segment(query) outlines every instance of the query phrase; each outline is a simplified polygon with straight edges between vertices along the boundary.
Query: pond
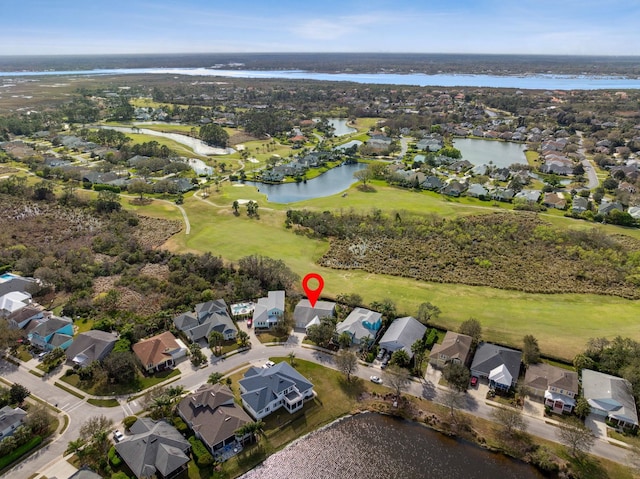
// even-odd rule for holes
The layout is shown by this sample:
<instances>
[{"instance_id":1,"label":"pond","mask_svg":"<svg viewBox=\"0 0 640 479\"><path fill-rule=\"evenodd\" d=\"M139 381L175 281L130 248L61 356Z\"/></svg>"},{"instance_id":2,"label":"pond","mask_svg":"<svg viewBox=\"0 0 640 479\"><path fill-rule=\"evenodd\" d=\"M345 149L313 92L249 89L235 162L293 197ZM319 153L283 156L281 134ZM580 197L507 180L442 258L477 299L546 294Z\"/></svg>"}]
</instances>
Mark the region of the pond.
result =
<instances>
[{"instance_id":1,"label":"pond","mask_svg":"<svg viewBox=\"0 0 640 479\"><path fill-rule=\"evenodd\" d=\"M291 203L304 200L328 196L339 193L349 188L349 186L357 181L352 175L357 171L366 168L365 164L358 163L356 164L346 164L332 169L317 177L306 182L294 183L272 184L268 184L253 182L245 182L248 184L257 187L260 192L267 195L268 201L276 203Z\"/></svg>"},{"instance_id":2,"label":"pond","mask_svg":"<svg viewBox=\"0 0 640 479\"><path fill-rule=\"evenodd\" d=\"M343 419L304 437L268 458L263 464L241 477L245 479L282 479L295 478L342 479L369 479L373 478L400 479L438 478L455 479L484 479L489 478L512 479L538 479L542 477L535 469L525 464L485 450L469 443L450 438L416 423L372 413L365 413Z\"/></svg>"},{"instance_id":3,"label":"pond","mask_svg":"<svg viewBox=\"0 0 640 479\"><path fill-rule=\"evenodd\" d=\"M355 128L348 126L348 120L343 118L329 118L328 121L330 125L334 128L334 134L337 138L337 136L342 136L357 132Z\"/></svg>"},{"instance_id":4,"label":"pond","mask_svg":"<svg viewBox=\"0 0 640 479\"><path fill-rule=\"evenodd\" d=\"M453 146L461 151L462 155L462 159L466 160L475 165L490 164L502 168L506 168L515 163L526 164L525 145L511 142L478 139L460 138L453 141Z\"/></svg>"}]
</instances>

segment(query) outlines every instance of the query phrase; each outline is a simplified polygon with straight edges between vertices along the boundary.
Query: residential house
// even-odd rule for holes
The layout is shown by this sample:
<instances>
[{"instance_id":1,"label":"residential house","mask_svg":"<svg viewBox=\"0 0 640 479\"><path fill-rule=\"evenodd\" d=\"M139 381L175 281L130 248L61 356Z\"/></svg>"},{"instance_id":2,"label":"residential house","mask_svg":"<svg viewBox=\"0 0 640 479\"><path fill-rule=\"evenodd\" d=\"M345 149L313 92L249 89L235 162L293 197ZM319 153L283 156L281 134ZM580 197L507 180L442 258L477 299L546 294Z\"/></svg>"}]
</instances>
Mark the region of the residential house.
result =
<instances>
[{"instance_id":1,"label":"residential house","mask_svg":"<svg viewBox=\"0 0 640 479\"><path fill-rule=\"evenodd\" d=\"M411 316L401 318L397 318L391 323L379 342L380 347L384 348L388 351L394 352L399 350L403 350L408 354L409 358L413 358L412 346L415 342L423 338L427 329L427 327Z\"/></svg>"},{"instance_id":2,"label":"residential house","mask_svg":"<svg viewBox=\"0 0 640 479\"><path fill-rule=\"evenodd\" d=\"M431 137L426 137L417 142L416 147L419 150L423 151L436 152L443 148L443 142L441 138Z\"/></svg>"},{"instance_id":3,"label":"residential house","mask_svg":"<svg viewBox=\"0 0 640 479\"><path fill-rule=\"evenodd\" d=\"M538 190L522 190L515 195L515 199L521 198L525 199L529 204L533 204L538 202L542 193Z\"/></svg>"},{"instance_id":4,"label":"residential house","mask_svg":"<svg viewBox=\"0 0 640 479\"><path fill-rule=\"evenodd\" d=\"M599 207L598 209L598 213L603 215L607 215L616 210L622 213L623 209L623 208L622 204L616 201L611 202L603 201Z\"/></svg>"},{"instance_id":5,"label":"residential house","mask_svg":"<svg viewBox=\"0 0 640 479\"><path fill-rule=\"evenodd\" d=\"M573 162L571 159L557 155L547 155L544 160L544 164L540 167L540 171L544 173L553 173L564 176L572 174L574 166Z\"/></svg>"},{"instance_id":6,"label":"residential house","mask_svg":"<svg viewBox=\"0 0 640 479\"><path fill-rule=\"evenodd\" d=\"M308 299L301 299L295 307L293 315L295 323L295 327L301 329L307 328L309 324L316 318L320 319L330 317L334 317L336 304L334 302L326 301L317 301L313 307Z\"/></svg>"},{"instance_id":7,"label":"residential house","mask_svg":"<svg viewBox=\"0 0 640 479\"><path fill-rule=\"evenodd\" d=\"M11 273L0 274L0 297L12 292L21 292L34 293L38 288L38 283L34 278L24 277Z\"/></svg>"},{"instance_id":8,"label":"residential house","mask_svg":"<svg viewBox=\"0 0 640 479\"><path fill-rule=\"evenodd\" d=\"M480 343L477 347L471 367L471 374L483 380L488 380L491 388L508 389L516 385L520 372L522 352L497 345L489 343Z\"/></svg>"},{"instance_id":9,"label":"residential house","mask_svg":"<svg viewBox=\"0 0 640 479\"><path fill-rule=\"evenodd\" d=\"M187 464L189 460L190 444L175 427L164 421L154 421L148 418L139 418L130 428L131 435L126 437L115 445L116 451L132 472L138 479L156 477L160 479L169 479L175 477L187 469Z\"/></svg>"},{"instance_id":10,"label":"residential house","mask_svg":"<svg viewBox=\"0 0 640 479\"><path fill-rule=\"evenodd\" d=\"M30 293L21 291L14 291L0 296L0 318L6 318L12 314L24 308L31 303L32 297Z\"/></svg>"},{"instance_id":11,"label":"residential house","mask_svg":"<svg viewBox=\"0 0 640 479\"><path fill-rule=\"evenodd\" d=\"M256 305L255 305L253 317L253 324L255 328L270 328L279 322L284 315L285 305L285 291L269 291L267 298L259 298Z\"/></svg>"},{"instance_id":12,"label":"residential house","mask_svg":"<svg viewBox=\"0 0 640 479\"><path fill-rule=\"evenodd\" d=\"M67 479L102 479L102 476L101 476L90 469L86 466L83 466Z\"/></svg>"},{"instance_id":13,"label":"residential house","mask_svg":"<svg viewBox=\"0 0 640 479\"><path fill-rule=\"evenodd\" d=\"M237 446L249 437L238 438L235 432L246 424L252 422L252 418L240 407L235 404L233 392L226 385L218 384L211 385L205 384L193 393L186 396L178 403L177 410L179 415L194 432L196 437L202 441L213 456L228 446Z\"/></svg>"},{"instance_id":14,"label":"residential house","mask_svg":"<svg viewBox=\"0 0 640 479\"><path fill-rule=\"evenodd\" d=\"M444 186L444 183L439 177L435 176L428 176L423 182L421 186L424 189L430 190L434 191L439 190Z\"/></svg>"},{"instance_id":15,"label":"residential house","mask_svg":"<svg viewBox=\"0 0 640 479\"><path fill-rule=\"evenodd\" d=\"M632 218L636 219L636 220L640 219L640 206L630 206L627 212L632 216Z\"/></svg>"},{"instance_id":16,"label":"residential house","mask_svg":"<svg viewBox=\"0 0 640 479\"><path fill-rule=\"evenodd\" d=\"M491 193L491 198L498 201L508 202L512 201L515 193L512 189L503 187L498 187Z\"/></svg>"},{"instance_id":17,"label":"residential house","mask_svg":"<svg viewBox=\"0 0 640 479\"><path fill-rule=\"evenodd\" d=\"M612 423L623 428L638 429L638 416L631 383L626 379L587 369L581 371L583 395L591 407L591 413L599 417L605 418Z\"/></svg>"},{"instance_id":18,"label":"residential house","mask_svg":"<svg viewBox=\"0 0 640 479\"><path fill-rule=\"evenodd\" d=\"M454 171L458 173L469 170L470 169L474 166L472 163L467 160L460 160L453 162L448 168L449 170Z\"/></svg>"},{"instance_id":19,"label":"residential house","mask_svg":"<svg viewBox=\"0 0 640 479\"><path fill-rule=\"evenodd\" d=\"M44 319L45 313L49 313L46 315L50 317L50 312L45 312L41 307L31 304L23 308L22 308L6 317L9 327L15 329L25 329L28 324L32 321L36 322L36 321Z\"/></svg>"},{"instance_id":20,"label":"residential house","mask_svg":"<svg viewBox=\"0 0 640 479\"><path fill-rule=\"evenodd\" d=\"M23 424L27 415L26 411L18 407L14 408L7 405L0 409L0 441L6 437L11 436L16 429Z\"/></svg>"},{"instance_id":21,"label":"residential house","mask_svg":"<svg viewBox=\"0 0 640 479\"><path fill-rule=\"evenodd\" d=\"M562 193L548 192L544 194L543 205L549 208L554 208L562 210L566 209L567 203Z\"/></svg>"},{"instance_id":22,"label":"residential house","mask_svg":"<svg viewBox=\"0 0 640 479\"><path fill-rule=\"evenodd\" d=\"M208 338L211 332L216 331L222 334L225 340L229 340L234 339L237 335L238 330L230 316L228 311L227 304L223 299L197 304L194 312L183 313L175 317L173 321L177 329L183 332L190 341L195 342Z\"/></svg>"},{"instance_id":23,"label":"residential house","mask_svg":"<svg viewBox=\"0 0 640 479\"><path fill-rule=\"evenodd\" d=\"M117 335L112 333L99 330L92 330L78 334L66 351L67 360L79 366L87 366L96 361L102 361L113 349L118 339Z\"/></svg>"},{"instance_id":24,"label":"residential house","mask_svg":"<svg viewBox=\"0 0 640 479\"><path fill-rule=\"evenodd\" d=\"M578 395L579 390L578 373L544 363L533 364L528 366L525 377L524 384L527 388L530 396L542 399L545 405L549 407L554 412L558 414L563 413L571 413L575 405L575 399Z\"/></svg>"},{"instance_id":25,"label":"residential house","mask_svg":"<svg viewBox=\"0 0 640 479\"><path fill-rule=\"evenodd\" d=\"M382 152L388 150L392 143L392 139L383 135L373 135L365 144L376 151Z\"/></svg>"},{"instance_id":26,"label":"residential house","mask_svg":"<svg viewBox=\"0 0 640 479\"><path fill-rule=\"evenodd\" d=\"M461 334L448 330L442 342L433 346L429 357L429 361L433 366L442 367L449 363L457 363L467 365L469 361L472 344L472 338L467 335Z\"/></svg>"},{"instance_id":27,"label":"residential house","mask_svg":"<svg viewBox=\"0 0 640 479\"><path fill-rule=\"evenodd\" d=\"M273 366L266 368L251 367L239 382L242 404L252 417L256 420L261 419L273 412L282 408L291 414L301 409L305 400L314 397L313 384L286 362L281 362Z\"/></svg>"},{"instance_id":28,"label":"residential house","mask_svg":"<svg viewBox=\"0 0 640 479\"><path fill-rule=\"evenodd\" d=\"M170 332L168 331L135 343L132 348L134 352L141 362L144 369L149 373L166 369L175 366L177 360L185 356L187 349L185 345Z\"/></svg>"},{"instance_id":29,"label":"residential house","mask_svg":"<svg viewBox=\"0 0 640 479\"><path fill-rule=\"evenodd\" d=\"M578 195L574 195L571 210L574 213L580 214L588 210L589 204L589 200L586 198Z\"/></svg>"},{"instance_id":30,"label":"residential house","mask_svg":"<svg viewBox=\"0 0 640 479\"><path fill-rule=\"evenodd\" d=\"M72 322L71 318L51 316L50 318L40 322L27 336L31 344L45 351L51 351L58 347L66 350L72 343L74 334Z\"/></svg>"},{"instance_id":31,"label":"residential house","mask_svg":"<svg viewBox=\"0 0 640 479\"><path fill-rule=\"evenodd\" d=\"M498 181L506 181L509 179L510 175L510 170L507 168L496 168L490 173L490 177Z\"/></svg>"},{"instance_id":32,"label":"residential house","mask_svg":"<svg viewBox=\"0 0 640 479\"><path fill-rule=\"evenodd\" d=\"M454 179L440 189L440 192L445 195L456 197L459 197L467 188L466 184L461 182L456 179Z\"/></svg>"},{"instance_id":33,"label":"residential house","mask_svg":"<svg viewBox=\"0 0 640 479\"><path fill-rule=\"evenodd\" d=\"M478 198L483 200L489 197L489 191L485 187L480 184L475 183L470 185L466 193L467 196Z\"/></svg>"},{"instance_id":34,"label":"residential house","mask_svg":"<svg viewBox=\"0 0 640 479\"><path fill-rule=\"evenodd\" d=\"M345 332L351 336L353 344L358 344L366 338L375 339L382 324L381 313L368 310L363 308L357 307L341 322L337 323L336 328L338 336Z\"/></svg>"}]
</instances>

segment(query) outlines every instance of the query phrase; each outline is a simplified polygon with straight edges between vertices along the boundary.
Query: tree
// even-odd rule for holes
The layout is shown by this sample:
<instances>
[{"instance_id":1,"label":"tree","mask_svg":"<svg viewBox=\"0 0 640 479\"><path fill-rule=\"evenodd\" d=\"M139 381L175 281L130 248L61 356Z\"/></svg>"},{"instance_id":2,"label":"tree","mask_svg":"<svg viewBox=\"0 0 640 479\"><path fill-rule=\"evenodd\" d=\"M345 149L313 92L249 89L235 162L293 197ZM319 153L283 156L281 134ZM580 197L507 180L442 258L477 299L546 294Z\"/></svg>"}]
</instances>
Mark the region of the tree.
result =
<instances>
[{"instance_id":1,"label":"tree","mask_svg":"<svg viewBox=\"0 0 640 479\"><path fill-rule=\"evenodd\" d=\"M470 372L468 368L462 364L457 362L449 362L443 369L442 374L445 380L450 384L452 388L458 391L463 392L467 390L470 378Z\"/></svg>"},{"instance_id":2,"label":"tree","mask_svg":"<svg viewBox=\"0 0 640 479\"><path fill-rule=\"evenodd\" d=\"M322 318L319 324L311 325L307 330L307 338L318 346L325 347L328 345L334 336L336 329L334 322L329 318Z\"/></svg>"},{"instance_id":3,"label":"tree","mask_svg":"<svg viewBox=\"0 0 640 479\"><path fill-rule=\"evenodd\" d=\"M210 374L208 378L207 383L212 384L216 384L220 383L223 377L223 375L219 372L214 372Z\"/></svg>"},{"instance_id":4,"label":"tree","mask_svg":"<svg viewBox=\"0 0 640 479\"><path fill-rule=\"evenodd\" d=\"M239 202L236 200L235 199L232 205L233 211L234 211L234 215L237 216L239 215Z\"/></svg>"},{"instance_id":5,"label":"tree","mask_svg":"<svg viewBox=\"0 0 640 479\"><path fill-rule=\"evenodd\" d=\"M38 404L30 407L27 416L25 423L32 431L35 434L42 435L47 433L54 419L45 406Z\"/></svg>"},{"instance_id":6,"label":"tree","mask_svg":"<svg viewBox=\"0 0 640 479\"><path fill-rule=\"evenodd\" d=\"M201 365L206 362L206 357L202 351L201 346L197 343L192 343L189 347L190 357L191 363L196 367Z\"/></svg>"},{"instance_id":7,"label":"tree","mask_svg":"<svg viewBox=\"0 0 640 479\"><path fill-rule=\"evenodd\" d=\"M464 394L457 390L448 390L444 395L443 400L443 404L449 407L452 422L456 423L457 421L455 413L456 410L461 408L464 404Z\"/></svg>"},{"instance_id":8,"label":"tree","mask_svg":"<svg viewBox=\"0 0 640 479\"><path fill-rule=\"evenodd\" d=\"M241 438L247 435L251 435L252 438L258 441L260 437L264 435L265 423L261 420L254 422L250 422L245 424L241 427L235 431L235 437Z\"/></svg>"},{"instance_id":9,"label":"tree","mask_svg":"<svg viewBox=\"0 0 640 479\"><path fill-rule=\"evenodd\" d=\"M98 213L110 213L116 211L120 211L121 207L119 195L113 191L107 190L102 190L98 192L98 197L96 201L95 208Z\"/></svg>"},{"instance_id":10,"label":"tree","mask_svg":"<svg viewBox=\"0 0 640 479\"><path fill-rule=\"evenodd\" d=\"M504 407L496 407L491 413L492 419L501 426L503 431L507 436L511 437L520 432L526 432L526 423L520 411L514 408Z\"/></svg>"},{"instance_id":11,"label":"tree","mask_svg":"<svg viewBox=\"0 0 640 479\"><path fill-rule=\"evenodd\" d=\"M366 188L367 182L368 182L373 179L372 171L368 168L364 168L355 172L353 175L358 181L362 182L362 186Z\"/></svg>"},{"instance_id":12,"label":"tree","mask_svg":"<svg viewBox=\"0 0 640 479\"><path fill-rule=\"evenodd\" d=\"M384 374L385 378L385 383L389 385L394 391L397 398L399 399L403 391L408 387L410 383L409 372L405 369L398 366L394 364L388 366L385 370Z\"/></svg>"},{"instance_id":13,"label":"tree","mask_svg":"<svg viewBox=\"0 0 640 479\"><path fill-rule=\"evenodd\" d=\"M289 361L291 366L295 367L295 359L296 355L294 351L291 351L288 355Z\"/></svg>"},{"instance_id":14,"label":"tree","mask_svg":"<svg viewBox=\"0 0 640 479\"><path fill-rule=\"evenodd\" d=\"M578 419L571 419L559 427L559 434L560 440L568 446L570 454L575 458L589 451L595 442L595 438L591 431Z\"/></svg>"},{"instance_id":15,"label":"tree","mask_svg":"<svg viewBox=\"0 0 640 479\"><path fill-rule=\"evenodd\" d=\"M577 416L582 419L586 418L591 412L591 407L587 400L583 396L579 396L576 401L576 405L574 411Z\"/></svg>"},{"instance_id":16,"label":"tree","mask_svg":"<svg viewBox=\"0 0 640 479\"><path fill-rule=\"evenodd\" d=\"M346 377L347 382L351 382L351 376L357 371L358 367L358 361L357 357L354 353L346 349L342 349L335 355L334 359L337 367Z\"/></svg>"},{"instance_id":17,"label":"tree","mask_svg":"<svg viewBox=\"0 0 640 479\"><path fill-rule=\"evenodd\" d=\"M109 432L114 424L112 420L103 415L90 417L81 425L79 438L86 443L83 450L85 459L94 464L99 464L103 460L111 446L111 442L109 439Z\"/></svg>"},{"instance_id":18,"label":"tree","mask_svg":"<svg viewBox=\"0 0 640 479\"><path fill-rule=\"evenodd\" d=\"M237 342L239 346L243 348L246 347L250 346L250 341L249 334L244 331L238 331L237 336Z\"/></svg>"},{"instance_id":19,"label":"tree","mask_svg":"<svg viewBox=\"0 0 640 479\"><path fill-rule=\"evenodd\" d=\"M0 324L0 355L6 349L16 345L16 341L20 338L21 332L19 329L15 329L9 328L7 321L1 319Z\"/></svg>"},{"instance_id":20,"label":"tree","mask_svg":"<svg viewBox=\"0 0 640 479\"><path fill-rule=\"evenodd\" d=\"M201 140L208 144L222 147L226 147L229 139L229 135L223 127L214 123L210 123L201 127L199 131L199 136Z\"/></svg>"},{"instance_id":21,"label":"tree","mask_svg":"<svg viewBox=\"0 0 640 479\"><path fill-rule=\"evenodd\" d=\"M525 335L523 340L524 344L523 349L523 360L524 364L528 366L532 364L540 363L540 349L536 338L532 335Z\"/></svg>"},{"instance_id":22,"label":"tree","mask_svg":"<svg viewBox=\"0 0 640 479\"><path fill-rule=\"evenodd\" d=\"M408 353L403 349L398 349L392 353L391 360L390 358L390 363L396 365L400 367L405 368L409 365L410 361L410 357Z\"/></svg>"},{"instance_id":23,"label":"tree","mask_svg":"<svg viewBox=\"0 0 640 479\"><path fill-rule=\"evenodd\" d=\"M15 383L11 385L9 392L9 396L10 402L20 405L29 396L30 392L26 387L18 383Z\"/></svg>"},{"instance_id":24,"label":"tree","mask_svg":"<svg viewBox=\"0 0 640 479\"><path fill-rule=\"evenodd\" d=\"M103 361L103 367L107 374L108 379L112 382L121 384L130 383L136 380L139 369L139 363L136 356L131 351L124 351L120 352L111 352Z\"/></svg>"},{"instance_id":25,"label":"tree","mask_svg":"<svg viewBox=\"0 0 640 479\"><path fill-rule=\"evenodd\" d=\"M339 344L341 348L346 349L350 347L352 343L352 338L349 332L345 331L339 335L338 340L338 344Z\"/></svg>"},{"instance_id":26,"label":"tree","mask_svg":"<svg viewBox=\"0 0 640 479\"><path fill-rule=\"evenodd\" d=\"M139 200L142 201L144 197L144 194L151 193L152 191L152 186L145 181L140 179L136 179L131 182L127 187L127 191L131 194L139 194Z\"/></svg>"},{"instance_id":27,"label":"tree","mask_svg":"<svg viewBox=\"0 0 640 479\"><path fill-rule=\"evenodd\" d=\"M474 318L470 318L462 323L459 328L459 332L462 334L465 334L472 337L474 345L480 341L482 334L482 328L480 322Z\"/></svg>"},{"instance_id":28,"label":"tree","mask_svg":"<svg viewBox=\"0 0 640 479\"><path fill-rule=\"evenodd\" d=\"M212 350L217 357L221 354L221 347L224 342L224 335L218 331L213 331L209 334L208 341L209 345Z\"/></svg>"},{"instance_id":29,"label":"tree","mask_svg":"<svg viewBox=\"0 0 640 479\"><path fill-rule=\"evenodd\" d=\"M397 312L395 303L389 299L384 299L381 301L375 301L370 304L372 309L381 313L383 317L386 324L390 323L390 322L397 317Z\"/></svg>"},{"instance_id":30,"label":"tree","mask_svg":"<svg viewBox=\"0 0 640 479\"><path fill-rule=\"evenodd\" d=\"M426 325L431 319L437 319L441 312L440 308L434 305L429 302L424 303L420 304L416 317L420 322Z\"/></svg>"},{"instance_id":31,"label":"tree","mask_svg":"<svg viewBox=\"0 0 640 479\"><path fill-rule=\"evenodd\" d=\"M413 355L414 365L416 369L421 372L424 361L426 358L426 353L427 347L425 341L422 339L418 339L412 344L411 349Z\"/></svg>"}]
</instances>

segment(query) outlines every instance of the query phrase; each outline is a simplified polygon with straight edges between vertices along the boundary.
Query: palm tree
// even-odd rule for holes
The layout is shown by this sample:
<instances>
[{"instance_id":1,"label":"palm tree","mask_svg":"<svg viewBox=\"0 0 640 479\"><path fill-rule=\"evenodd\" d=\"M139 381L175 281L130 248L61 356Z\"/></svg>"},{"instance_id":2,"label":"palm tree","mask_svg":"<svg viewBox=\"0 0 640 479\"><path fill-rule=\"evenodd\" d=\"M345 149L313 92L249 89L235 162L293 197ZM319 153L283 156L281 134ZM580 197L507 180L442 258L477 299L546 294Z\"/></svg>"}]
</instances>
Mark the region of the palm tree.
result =
<instances>
[{"instance_id":1,"label":"palm tree","mask_svg":"<svg viewBox=\"0 0 640 479\"><path fill-rule=\"evenodd\" d=\"M223 334L217 331L212 331L209 336L208 341L209 339L209 344L216 353L216 355L220 355L221 351L221 346L224 340Z\"/></svg>"},{"instance_id":2,"label":"palm tree","mask_svg":"<svg viewBox=\"0 0 640 479\"><path fill-rule=\"evenodd\" d=\"M250 341L248 333L244 331L239 331L237 335L237 342L240 347L246 347L250 346Z\"/></svg>"},{"instance_id":3,"label":"palm tree","mask_svg":"<svg viewBox=\"0 0 640 479\"><path fill-rule=\"evenodd\" d=\"M234 211L234 213L237 217L239 214L239 202L236 200L234 200L232 207Z\"/></svg>"},{"instance_id":4,"label":"palm tree","mask_svg":"<svg viewBox=\"0 0 640 479\"><path fill-rule=\"evenodd\" d=\"M223 375L219 372L214 372L210 374L208 378L207 383L212 384L216 384L220 383L223 377Z\"/></svg>"}]
</instances>

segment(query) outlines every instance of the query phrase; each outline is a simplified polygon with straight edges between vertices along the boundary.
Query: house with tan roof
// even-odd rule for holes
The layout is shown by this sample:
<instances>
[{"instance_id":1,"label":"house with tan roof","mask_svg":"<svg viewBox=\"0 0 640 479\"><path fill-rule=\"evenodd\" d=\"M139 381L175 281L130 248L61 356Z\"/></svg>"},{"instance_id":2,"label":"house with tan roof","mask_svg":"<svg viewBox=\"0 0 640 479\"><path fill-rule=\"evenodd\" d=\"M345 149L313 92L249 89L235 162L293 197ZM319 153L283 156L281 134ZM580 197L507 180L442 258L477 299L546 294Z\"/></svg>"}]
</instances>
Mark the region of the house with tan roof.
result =
<instances>
[{"instance_id":1,"label":"house with tan roof","mask_svg":"<svg viewBox=\"0 0 640 479\"><path fill-rule=\"evenodd\" d=\"M529 365L526 372L524 384L527 388L531 397L540 399L555 413L560 414L564 412L571 413L576 403L575 399L578 395L579 390L578 375L576 372L548 364L543 363Z\"/></svg>"},{"instance_id":2,"label":"house with tan roof","mask_svg":"<svg viewBox=\"0 0 640 479\"><path fill-rule=\"evenodd\" d=\"M132 349L141 362L144 369L149 373L166 369L175 366L177 360L185 356L187 349L186 345L174 336L171 332L168 331L141 341L133 345Z\"/></svg>"},{"instance_id":3,"label":"house with tan roof","mask_svg":"<svg viewBox=\"0 0 640 479\"><path fill-rule=\"evenodd\" d=\"M254 420L241 408L236 405L232 391L226 385L218 384L211 385L205 384L193 393L182 399L178 405L177 410L179 415L214 456L230 447L239 451L244 443L250 439L251 434L241 437L237 437L235 431Z\"/></svg>"},{"instance_id":4,"label":"house with tan roof","mask_svg":"<svg viewBox=\"0 0 640 479\"><path fill-rule=\"evenodd\" d=\"M442 367L449 363L455 362L460 364L467 365L469 361L472 343L472 337L451 331L447 331L442 343L434 345L429 356L429 361L433 366Z\"/></svg>"}]
</instances>

